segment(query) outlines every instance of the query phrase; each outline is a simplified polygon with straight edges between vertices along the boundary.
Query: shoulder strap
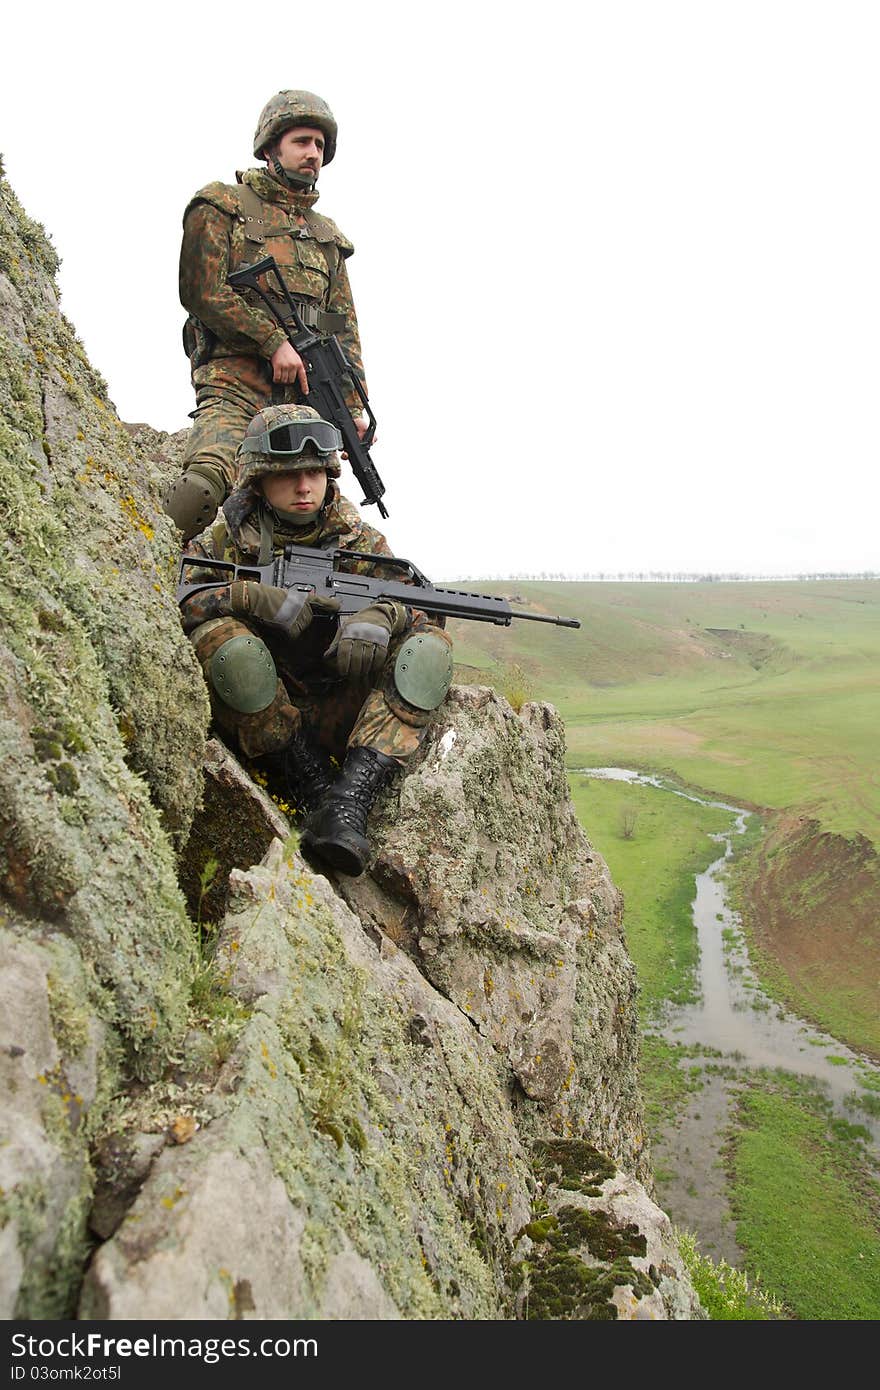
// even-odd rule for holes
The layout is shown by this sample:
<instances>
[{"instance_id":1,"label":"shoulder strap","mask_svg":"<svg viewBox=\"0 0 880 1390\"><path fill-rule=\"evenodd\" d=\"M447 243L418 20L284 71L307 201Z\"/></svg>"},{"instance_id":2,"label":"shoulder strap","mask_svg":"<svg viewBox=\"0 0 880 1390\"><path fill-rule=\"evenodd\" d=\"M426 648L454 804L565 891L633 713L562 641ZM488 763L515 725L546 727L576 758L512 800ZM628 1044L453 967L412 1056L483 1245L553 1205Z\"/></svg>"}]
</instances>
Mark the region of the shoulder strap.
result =
<instances>
[{"instance_id":1,"label":"shoulder strap","mask_svg":"<svg viewBox=\"0 0 880 1390\"><path fill-rule=\"evenodd\" d=\"M247 241L255 244L257 248L262 248L265 242L264 220L263 213L264 209L263 202L253 188L243 182L237 187L241 208L241 212L244 222L244 234Z\"/></svg>"},{"instance_id":2,"label":"shoulder strap","mask_svg":"<svg viewBox=\"0 0 880 1390\"><path fill-rule=\"evenodd\" d=\"M333 237L328 238L325 220L318 217L309 210L304 213L305 220L310 230L318 243L326 261L330 280L329 299L333 299L338 283L338 275L340 259L340 251Z\"/></svg>"}]
</instances>

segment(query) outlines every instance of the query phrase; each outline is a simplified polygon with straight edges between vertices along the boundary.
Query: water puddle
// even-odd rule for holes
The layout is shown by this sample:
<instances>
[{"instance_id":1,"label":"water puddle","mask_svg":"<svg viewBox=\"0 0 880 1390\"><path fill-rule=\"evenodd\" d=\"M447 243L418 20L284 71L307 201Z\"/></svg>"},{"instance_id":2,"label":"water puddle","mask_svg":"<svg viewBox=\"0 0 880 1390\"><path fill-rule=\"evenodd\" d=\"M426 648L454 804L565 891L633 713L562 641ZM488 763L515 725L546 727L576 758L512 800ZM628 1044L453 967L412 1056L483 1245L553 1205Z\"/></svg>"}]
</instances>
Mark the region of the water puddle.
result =
<instances>
[{"instance_id":1,"label":"water puddle","mask_svg":"<svg viewBox=\"0 0 880 1390\"><path fill-rule=\"evenodd\" d=\"M673 1219L698 1233L705 1253L739 1262L721 1179L714 1181L714 1173L723 1168L722 1137L728 1119L737 1073L758 1069L783 1070L816 1086L838 1116L868 1131L868 1147L880 1158L880 1117L868 1114L855 1103L869 1086L880 1086L880 1066L862 1057L827 1033L787 1011L763 991L751 965L740 918L727 902L725 872L737 836L743 834L750 812L727 802L699 797L654 777L621 768L580 768L579 775L655 787L659 794L673 795L732 814L729 830L711 835L722 851L704 872L696 876L692 911L699 944L698 1003L683 1006L669 1005L654 1031L669 1042L705 1051L726 1076L703 1069L703 1089L691 1099L676 1126L653 1138L658 1194ZM700 1059L691 1056L682 1063L687 1069Z\"/></svg>"}]
</instances>

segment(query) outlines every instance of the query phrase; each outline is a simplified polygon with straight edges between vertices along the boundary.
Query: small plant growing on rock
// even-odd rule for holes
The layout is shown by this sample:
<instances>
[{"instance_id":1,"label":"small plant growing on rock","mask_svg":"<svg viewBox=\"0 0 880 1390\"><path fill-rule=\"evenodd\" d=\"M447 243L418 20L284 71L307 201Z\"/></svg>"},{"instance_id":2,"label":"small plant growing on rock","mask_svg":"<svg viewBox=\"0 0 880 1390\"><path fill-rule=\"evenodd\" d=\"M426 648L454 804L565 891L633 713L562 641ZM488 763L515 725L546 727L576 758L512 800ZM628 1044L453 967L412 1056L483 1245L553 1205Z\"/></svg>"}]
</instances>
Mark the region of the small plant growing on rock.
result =
<instances>
[{"instance_id":1,"label":"small plant growing on rock","mask_svg":"<svg viewBox=\"0 0 880 1390\"><path fill-rule=\"evenodd\" d=\"M690 1232L676 1231L679 1248L701 1302L711 1320L784 1320L786 1316L783 1306L777 1299L748 1278L744 1272L730 1265L723 1259L716 1263L699 1251L695 1237Z\"/></svg>"},{"instance_id":2,"label":"small plant growing on rock","mask_svg":"<svg viewBox=\"0 0 880 1390\"><path fill-rule=\"evenodd\" d=\"M532 679L523 667L516 663L508 663L501 668L494 680L495 687L507 700L515 712L519 713L523 706L534 698L534 687Z\"/></svg>"},{"instance_id":3,"label":"small plant growing on rock","mask_svg":"<svg viewBox=\"0 0 880 1390\"><path fill-rule=\"evenodd\" d=\"M214 924L207 922L203 922L202 913L204 900L215 880L219 869L219 861L209 857L206 861L199 875L199 894L197 908L196 924L198 929L200 949L204 952L207 936L214 931Z\"/></svg>"}]
</instances>

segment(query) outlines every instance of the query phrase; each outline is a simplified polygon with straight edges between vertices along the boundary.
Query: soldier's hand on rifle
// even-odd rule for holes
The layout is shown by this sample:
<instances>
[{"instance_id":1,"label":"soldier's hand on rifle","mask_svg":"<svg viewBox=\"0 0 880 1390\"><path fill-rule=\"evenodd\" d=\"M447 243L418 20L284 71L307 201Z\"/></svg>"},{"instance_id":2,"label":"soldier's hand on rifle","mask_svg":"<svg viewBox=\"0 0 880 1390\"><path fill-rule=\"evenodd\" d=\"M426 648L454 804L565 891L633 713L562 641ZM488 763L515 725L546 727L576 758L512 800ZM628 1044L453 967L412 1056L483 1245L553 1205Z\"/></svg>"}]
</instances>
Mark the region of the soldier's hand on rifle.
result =
<instances>
[{"instance_id":1,"label":"soldier's hand on rifle","mask_svg":"<svg viewBox=\"0 0 880 1390\"><path fill-rule=\"evenodd\" d=\"M276 349L271 358L271 363L273 371L273 381L277 383L289 384L298 383L303 395L308 395L309 391L306 368L302 358L289 341L285 341Z\"/></svg>"},{"instance_id":2,"label":"soldier's hand on rifle","mask_svg":"<svg viewBox=\"0 0 880 1390\"><path fill-rule=\"evenodd\" d=\"M302 635L317 613L335 614L339 608L339 600L334 597L319 595L313 591L281 588L249 580L235 582L230 587L230 606L234 616L254 618L263 624L282 632L292 640Z\"/></svg>"},{"instance_id":3,"label":"soldier's hand on rifle","mask_svg":"<svg viewBox=\"0 0 880 1390\"><path fill-rule=\"evenodd\" d=\"M325 660L334 665L340 675L356 679L368 677L378 671L384 663L396 619L396 604L378 604L349 615L341 620L336 636L324 655Z\"/></svg>"}]
</instances>

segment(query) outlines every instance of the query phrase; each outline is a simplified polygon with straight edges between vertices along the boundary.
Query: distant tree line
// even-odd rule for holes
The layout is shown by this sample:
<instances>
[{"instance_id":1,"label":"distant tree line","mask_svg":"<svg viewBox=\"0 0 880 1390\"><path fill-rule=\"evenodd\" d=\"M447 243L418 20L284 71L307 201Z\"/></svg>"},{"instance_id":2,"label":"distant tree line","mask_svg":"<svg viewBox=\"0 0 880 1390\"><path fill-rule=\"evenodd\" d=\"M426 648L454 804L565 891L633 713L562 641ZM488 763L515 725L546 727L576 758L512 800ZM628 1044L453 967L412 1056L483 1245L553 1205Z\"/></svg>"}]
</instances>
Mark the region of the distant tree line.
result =
<instances>
[{"instance_id":1,"label":"distant tree line","mask_svg":"<svg viewBox=\"0 0 880 1390\"><path fill-rule=\"evenodd\" d=\"M652 570L617 572L604 571L575 573L559 571L524 572L483 574L467 578L483 581L601 582L712 583L739 582L858 580L865 581L880 579L880 571L846 572L820 571L784 574L762 574L731 572L677 572Z\"/></svg>"}]
</instances>

